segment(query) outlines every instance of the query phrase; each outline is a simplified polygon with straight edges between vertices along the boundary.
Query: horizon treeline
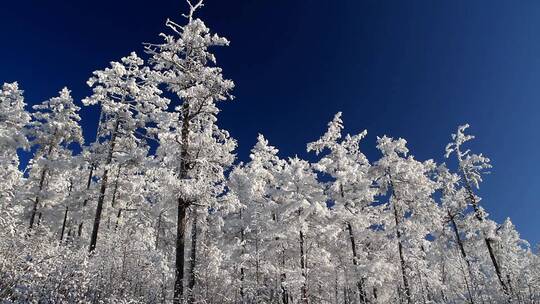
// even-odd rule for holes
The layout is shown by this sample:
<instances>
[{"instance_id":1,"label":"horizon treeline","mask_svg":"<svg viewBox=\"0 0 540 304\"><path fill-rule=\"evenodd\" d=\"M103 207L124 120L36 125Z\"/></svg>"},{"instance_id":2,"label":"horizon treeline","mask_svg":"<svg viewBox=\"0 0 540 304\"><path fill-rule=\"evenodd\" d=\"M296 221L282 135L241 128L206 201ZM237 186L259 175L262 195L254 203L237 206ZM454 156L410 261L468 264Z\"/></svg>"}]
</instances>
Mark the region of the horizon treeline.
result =
<instances>
[{"instance_id":1,"label":"horizon treeline","mask_svg":"<svg viewBox=\"0 0 540 304\"><path fill-rule=\"evenodd\" d=\"M211 50L229 43L193 15L204 3L188 1L190 11L182 25L169 20L157 43L146 43L144 56L133 53L92 74L88 81L93 93L81 101L83 106L99 106L100 112L95 142L84 142L78 106L66 87L58 95L28 109L18 82L3 84L0 90L0 303L336 303L354 304L381 303L540 303L540 260L508 219L501 223L491 220L478 193L483 177L491 167L489 157L468 150L467 143L475 137L467 133L468 125L458 126L445 150L451 165L415 159L403 138L377 137L378 159L369 160L360 149L367 131L345 135L341 113L336 114L323 135L305 146L317 159L312 162L296 157L280 158L276 149L260 134L247 162L235 162L236 140L218 126L219 105L233 99L234 82L225 78ZM32 154L24 172L20 171L19 152Z\"/></svg>"}]
</instances>

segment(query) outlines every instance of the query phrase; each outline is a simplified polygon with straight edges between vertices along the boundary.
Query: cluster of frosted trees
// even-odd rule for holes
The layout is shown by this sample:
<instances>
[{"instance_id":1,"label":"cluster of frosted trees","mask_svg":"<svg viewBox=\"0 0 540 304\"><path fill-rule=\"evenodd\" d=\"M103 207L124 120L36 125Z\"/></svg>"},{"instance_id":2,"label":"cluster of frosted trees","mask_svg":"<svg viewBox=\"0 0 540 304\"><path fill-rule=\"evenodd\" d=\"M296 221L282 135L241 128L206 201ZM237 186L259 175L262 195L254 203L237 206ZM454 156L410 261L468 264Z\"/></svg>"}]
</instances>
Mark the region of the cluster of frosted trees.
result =
<instances>
[{"instance_id":1,"label":"cluster of frosted trees","mask_svg":"<svg viewBox=\"0 0 540 304\"><path fill-rule=\"evenodd\" d=\"M345 136L340 112L336 115L321 138L306 146L319 159L313 163L296 157L283 159L261 134L246 163L235 163L235 140L217 125L218 104L232 98L233 82L224 78L210 49L228 44L227 40L211 33L202 21L192 16L201 3L191 4L186 24L166 23L170 34L161 34L161 42L145 45L146 61L134 53L93 74L88 83L93 93L81 102L100 109L99 127L91 142L84 143L77 106L67 89L28 110L18 83L5 83L0 90L0 299L4 303L298 303L536 303L540 302L540 261L508 220L500 224L490 220L476 193L485 171L490 168L489 159L464 147L473 136L465 134L468 126L459 127L445 151L454 166L418 160L411 156L404 140L384 136L376 139L381 158L370 162L359 147L367 132ZM28 165L21 172L18 152L25 150L32 154Z\"/></svg>"}]
</instances>

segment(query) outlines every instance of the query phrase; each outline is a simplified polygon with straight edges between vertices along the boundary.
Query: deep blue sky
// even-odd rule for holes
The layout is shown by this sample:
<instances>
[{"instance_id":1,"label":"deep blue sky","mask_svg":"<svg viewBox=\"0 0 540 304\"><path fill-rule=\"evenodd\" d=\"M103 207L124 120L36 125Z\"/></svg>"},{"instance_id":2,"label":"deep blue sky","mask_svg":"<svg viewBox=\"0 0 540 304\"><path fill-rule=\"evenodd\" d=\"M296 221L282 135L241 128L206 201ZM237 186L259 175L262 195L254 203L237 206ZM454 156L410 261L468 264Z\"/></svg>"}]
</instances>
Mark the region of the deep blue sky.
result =
<instances>
[{"instance_id":1,"label":"deep blue sky","mask_svg":"<svg viewBox=\"0 0 540 304\"><path fill-rule=\"evenodd\" d=\"M199 14L212 29L232 41L231 46L218 51L218 61L227 77L236 81L235 101L223 105L219 123L239 141L238 157L245 160L260 131L287 156L298 155L306 158L305 144L321 135L335 112L342 110L347 132L358 132L367 128L370 134L364 143L364 149L371 160L376 160L375 136L384 134L407 139L412 153L419 159L434 158L441 162L445 146L458 124L468 122L477 139L471 148L492 158L494 168L483 184L481 193L485 207L498 222L509 215L524 237L534 244L540 242L537 205L540 181L540 137L537 124L540 117L540 1L372 1L208 0ZM53 96L64 86L69 86L78 101L90 92L85 83L93 70L100 69L134 50L142 54L142 42L157 42L167 16L181 22L185 6L182 0L144 0L44 1L17 0L0 2L0 27L2 31L0 53L0 82L19 80L29 104L34 104ZM96 108L84 108L83 113L85 135L90 139L95 131Z\"/></svg>"}]
</instances>

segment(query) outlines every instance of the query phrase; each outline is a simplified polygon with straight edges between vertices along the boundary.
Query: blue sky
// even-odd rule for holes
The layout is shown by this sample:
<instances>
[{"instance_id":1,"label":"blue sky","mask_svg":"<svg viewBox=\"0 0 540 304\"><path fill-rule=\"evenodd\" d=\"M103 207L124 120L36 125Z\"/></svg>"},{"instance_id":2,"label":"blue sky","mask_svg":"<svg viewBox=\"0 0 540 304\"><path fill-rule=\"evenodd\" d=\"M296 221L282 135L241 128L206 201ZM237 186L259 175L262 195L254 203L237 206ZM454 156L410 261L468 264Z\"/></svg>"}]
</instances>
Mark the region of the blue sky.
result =
<instances>
[{"instance_id":1,"label":"blue sky","mask_svg":"<svg viewBox=\"0 0 540 304\"><path fill-rule=\"evenodd\" d=\"M217 51L219 65L223 66L225 75L236 82L235 101L223 105L219 123L239 141L238 159L245 160L258 132L263 133L284 157L296 154L306 158L305 144L321 135L335 112L342 111L347 132L355 133L367 128L369 134L362 147L373 162L379 155L375 149L376 136L385 135L407 138L412 153L419 159L443 160L444 148L458 124L468 122L477 138L470 148L491 157L494 167L482 186L483 204L494 219L500 222L509 215L523 236L534 244L540 242L537 220L540 216L537 200L540 187L539 134L537 125L540 115L540 1L372 1L208 0L199 14L212 29L231 40L231 46ZM142 53L142 42L157 42L167 16L181 23L185 5L181 0L49 1L18 0L0 2L0 24L2 31L0 53L0 82L19 81L29 104L34 104L53 96L64 86L69 86L78 101L90 92L85 83L93 70L104 68L108 63L134 51ZM97 108L85 108L83 112L85 136L90 139L96 128Z\"/></svg>"}]
</instances>

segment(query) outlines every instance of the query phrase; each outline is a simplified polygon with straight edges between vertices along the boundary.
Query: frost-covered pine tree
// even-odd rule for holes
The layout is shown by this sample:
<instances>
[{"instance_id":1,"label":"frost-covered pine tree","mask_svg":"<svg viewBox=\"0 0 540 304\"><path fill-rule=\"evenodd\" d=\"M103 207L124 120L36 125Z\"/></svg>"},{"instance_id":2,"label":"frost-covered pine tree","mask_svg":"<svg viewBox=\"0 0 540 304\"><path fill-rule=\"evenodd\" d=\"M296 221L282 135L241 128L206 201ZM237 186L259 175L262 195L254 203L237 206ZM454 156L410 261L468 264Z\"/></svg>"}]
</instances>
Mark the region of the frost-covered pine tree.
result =
<instances>
[{"instance_id":1,"label":"frost-covered pine tree","mask_svg":"<svg viewBox=\"0 0 540 304\"><path fill-rule=\"evenodd\" d=\"M270 145L263 135L258 135L257 142L250 152L250 161L245 164L240 164L234 168L229 176L228 186L235 199L237 207L230 212L226 219L226 228L229 239L233 238L235 246L231 250L236 260L231 261L231 266L238 265L238 267L231 272L236 273L240 298L242 302L259 301L272 301L272 291L261 289L263 282L273 282L278 285L282 300L289 298L287 289L282 282L286 277L283 267L284 262L283 247L274 245L275 239L273 233L276 226L276 212L277 204L273 198L278 187L279 175L285 165L285 161L279 158L277 149Z\"/></svg>"},{"instance_id":2,"label":"frost-covered pine tree","mask_svg":"<svg viewBox=\"0 0 540 304\"><path fill-rule=\"evenodd\" d=\"M384 156L374 164L372 171L381 196L388 197L385 213L380 220L389 238L396 242L398 267L398 272L401 279L398 283L397 297L408 303L413 303L422 300L424 286L428 269L425 264L426 239L429 235L440 222L441 214L432 197L437 185L428 175L436 168L434 162L430 160L423 162L418 161L410 155L404 139L394 139L384 136L377 140L377 147Z\"/></svg>"},{"instance_id":3,"label":"frost-covered pine tree","mask_svg":"<svg viewBox=\"0 0 540 304\"><path fill-rule=\"evenodd\" d=\"M178 97L174 112L161 122L159 157L169 170L174 182L172 188L177 193L177 211L176 274L173 303L180 303L184 297L185 235L186 230L187 210L202 194L197 190L204 190L208 187L200 187L201 179L197 178L198 173L216 169L215 175L220 176L233 159L231 152L235 145L227 133L216 126L216 115L219 111L217 103L230 98L230 91L234 85L232 81L223 78L221 68L215 66L216 57L208 50L213 47L228 45L228 41L224 38L211 34L209 28L199 19L194 18L195 11L202 6L202 0L194 4L188 1L190 11L187 16L188 22L183 26L168 20L166 24L173 34L160 34L164 41L160 44L147 44L146 50L150 56L154 70L158 72L160 82L166 85L167 89ZM198 166L206 167L201 170L193 170Z\"/></svg>"},{"instance_id":4,"label":"frost-covered pine tree","mask_svg":"<svg viewBox=\"0 0 540 304\"><path fill-rule=\"evenodd\" d=\"M13 83L4 83L1 88L0 93L0 198L0 228L4 230L13 232L15 217L22 212L20 205L16 204L16 200L17 188L22 184L22 172L19 171L19 158L16 150L25 149L29 146L26 136L25 128L31 119L29 113L25 110L26 104L23 97L23 91L19 89L17 82Z\"/></svg>"},{"instance_id":5,"label":"frost-covered pine tree","mask_svg":"<svg viewBox=\"0 0 540 304\"><path fill-rule=\"evenodd\" d=\"M28 191L32 202L30 213L29 229L33 229L37 215L40 220L42 215L41 209L50 203L54 203L56 195L62 195L62 191L51 188L58 185L50 181L63 173L68 166L72 155L71 144L83 144L82 130L79 123L80 119L78 112L80 108L75 105L68 89L64 88L59 92L59 96L50 99L39 105L33 106L32 120L28 133L32 146L36 147L36 151L29 165Z\"/></svg>"},{"instance_id":6,"label":"frost-covered pine tree","mask_svg":"<svg viewBox=\"0 0 540 304\"><path fill-rule=\"evenodd\" d=\"M169 100L163 97L152 72L149 67L144 66L144 61L133 52L128 56L123 58L118 62L112 62L110 67L100 71L95 71L93 76L87 82L89 86L93 88L93 94L82 101L86 106L100 104L102 112L98 135L101 148L96 148L96 152L101 154L99 161L103 172L100 181L96 210L90 242L89 251L95 251L106 192L109 187L109 182L111 166L115 164L120 141L131 140L133 145L145 145L147 138L151 135L147 128L150 123L155 123L161 111L167 108ZM127 149L124 153L131 154Z\"/></svg>"},{"instance_id":7,"label":"frost-covered pine tree","mask_svg":"<svg viewBox=\"0 0 540 304\"><path fill-rule=\"evenodd\" d=\"M285 282L291 289L300 291L298 297L300 303L310 303L312 298L309 294L314 292L311 282L316 279L311 277L311 265L307 263L317 259L311 257L311 252L317 250L321 255L324 248L316 248L316 239L320 232L324 236L327 222L328 210L326 206L326 198L322 187L319 182L315 173L307 161L295 157L289 159L279 175L278 187L273 197L276 204L275 213L275 222L276 226L274 234L285 250L283 254L300 263L289 263L285 265L288 275Z\"/></svg>"},{"instance_id":8,"label":"frost-covered pine tree","mask_svg":"<svg viewBox=\"0 0 540 304\"><path fill-rule=\"evenodd\" d=\"M494 236L495 231L494 226L491 221L487 220L487 214L480 205L480 197L477 196L474 190L479 188L480 182L482 182L482 176L486 170L491 168L490 159L480 154L471 154L469 149L463 151L462 145L475 138L474 136L465 134L465 130L470 126L466 124L458 127L457 133L452 134L452 141L446 147L446 158L455 153L458 163L458 171L461 177L461 182L466 192L466 198L469 205L473 208L474 216L478 222L480 233L487 250L500 285L505 295L510 296L510 290L506 279L496 255L494 248L495 237Z\"/></svg>"},{"instance_id":9,"label":"frost-covered pine tree","mask_svg":"<svg viewBox=\"0 0 540 304\"><path fill-rule=\"evenodd\" d=\"M314 168L332 179L327 185L326 192L333 205L332 209L337 221L342 221L346 233L342 236L349 242L348 246L352 249L350 256L354 269L353 274L356 281L357 294L361 303L367 302L369 297L366 284L369 279L371 285L375 283L374 278L369 275L368 250L366 245L369 241L369 228L373 223L373 218L378 211L372 205L375 200L376 190L372 186L370 171L371 166L367 158L359 149L359 143L368 134L365 130L356 135L342 135L343 125L341 111L334 116L332 121L328 123L328 130L320 139L307 145L309 151L314 151L318 155L326 152L314 166Z\"/></svg>"}]
</instances>

